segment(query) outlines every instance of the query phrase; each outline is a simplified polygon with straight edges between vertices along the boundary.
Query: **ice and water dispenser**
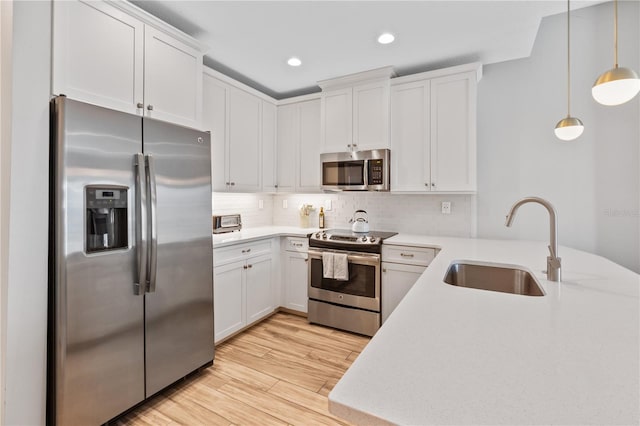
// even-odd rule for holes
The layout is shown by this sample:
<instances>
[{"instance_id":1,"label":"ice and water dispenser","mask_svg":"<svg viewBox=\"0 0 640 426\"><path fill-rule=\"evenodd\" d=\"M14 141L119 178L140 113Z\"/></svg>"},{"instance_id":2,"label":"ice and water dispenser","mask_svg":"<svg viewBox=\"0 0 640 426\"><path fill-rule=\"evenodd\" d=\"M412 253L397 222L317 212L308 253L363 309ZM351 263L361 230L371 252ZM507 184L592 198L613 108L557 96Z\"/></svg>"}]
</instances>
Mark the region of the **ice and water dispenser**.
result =
<instances>
[{"instance_id":1,"label":"ice and water dispenser","mask_svg":"<svg viewBox=\"0 0 640 426\"><path fill-rule=\"evenodd\" d=\"M87 254L123 248L128 248L128 237L127 218L128 214L127 197L128 188L121 186L85 186L86 212L85 241Z\"/></svg>"}]
</instances>

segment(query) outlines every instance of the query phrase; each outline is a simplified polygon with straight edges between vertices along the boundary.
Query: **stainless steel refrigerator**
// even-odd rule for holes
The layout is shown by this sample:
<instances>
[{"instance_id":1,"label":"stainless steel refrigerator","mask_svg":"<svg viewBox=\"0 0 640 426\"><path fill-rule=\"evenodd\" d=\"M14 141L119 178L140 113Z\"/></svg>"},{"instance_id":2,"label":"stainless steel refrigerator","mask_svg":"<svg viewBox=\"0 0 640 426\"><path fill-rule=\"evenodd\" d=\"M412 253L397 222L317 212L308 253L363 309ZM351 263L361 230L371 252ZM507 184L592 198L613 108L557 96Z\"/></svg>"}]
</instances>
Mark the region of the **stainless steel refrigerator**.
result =
<instances>
[{"instance_id":1,"label":"stainless steel refrigerator","mask_svg":"<svg viewBox=\"0 0 640 426\"><path fill-rule=\"evenodd\" d=\"M210 136L204 132L95 106L57 96L51 103L50 256L49 315L48 423L80 425L101 424L120 414L197 369L211 364L214 356L213 327L213 267L212 262Z\"/></svg>"}]
</instances>

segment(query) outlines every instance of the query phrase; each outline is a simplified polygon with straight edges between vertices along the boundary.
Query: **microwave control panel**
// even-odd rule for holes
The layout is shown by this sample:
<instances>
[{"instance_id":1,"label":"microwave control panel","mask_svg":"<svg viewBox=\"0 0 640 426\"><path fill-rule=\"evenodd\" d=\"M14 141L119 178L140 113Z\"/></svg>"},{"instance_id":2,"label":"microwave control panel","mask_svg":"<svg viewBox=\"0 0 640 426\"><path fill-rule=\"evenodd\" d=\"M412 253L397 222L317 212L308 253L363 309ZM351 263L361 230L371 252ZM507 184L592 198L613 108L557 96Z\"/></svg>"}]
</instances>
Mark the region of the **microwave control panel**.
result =
<instances>
[{"instance_id":1,"label":"microwave control panel","mask_svg":"<svg viewBox=\"0 0 640 426\"><path fill-rule=\"evenodd\" d=\"M383 185L383 179L384 159L376 159L374 160L368 160L368 185Z\"/></svg>"}]
</instances>

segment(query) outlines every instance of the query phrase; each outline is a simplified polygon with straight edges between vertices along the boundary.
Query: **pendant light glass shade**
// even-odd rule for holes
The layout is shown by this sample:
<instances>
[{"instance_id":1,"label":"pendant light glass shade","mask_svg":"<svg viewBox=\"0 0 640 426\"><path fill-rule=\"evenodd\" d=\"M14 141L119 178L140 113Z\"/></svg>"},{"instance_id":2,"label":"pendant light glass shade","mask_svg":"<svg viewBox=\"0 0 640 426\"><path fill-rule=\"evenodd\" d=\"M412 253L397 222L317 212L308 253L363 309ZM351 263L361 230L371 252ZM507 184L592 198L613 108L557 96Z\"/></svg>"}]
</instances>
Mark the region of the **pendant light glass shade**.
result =
<instances>
[{"instance_id":1,"label":"pendant light glass shade","mask_svg":"<svg viewBox=\"0 0 640 426\"><path fill-rule=\"evenodd\" d=\"M634 98L640 91L640 79L633 69L616 67L599 76L592 88L592 96L598 103L609 106L618 105L625 103Z\"/></svg>"},{"instance_id":2,"label":"pendant light glass shade","mask_svg":"<svg viewBox=\"0 0 640 426\"><path fill-rule=\"evenodd\" d=\"M555 127L554 132L557 138L561 140L566 141L573 140L577 138L583 133L584 129L584 125L578 118L567 116L567 117L559 121Z\"/></svg>"},{"instance_id":3,"label":"pendant light glass shade","mask_svg":"<svg viewBox=\"0 0 640 426\"><path fill-rule=\"evenodd\" d=\"M571 85L570 74L570 24L570 0L567 0L567 116L556 124L554 131L555 134L558 139L565 141L573 140L579 137L584 132L584 124L577 118L570 116L570 103L571 95L570 89Z\"/></svg>"},{"instance_id":4,"label":"pendant light glass shade","mask_svg":"<svg viewBox=\"0 0 640 426\"><path fill-rule=\"evenodd\" d=\"M635 71L631 69L618 66L618 23L617 0L614 0L614 67L599 76L592 88L592 95L598 103L608 106L619 105L627 102L635 97L640 91L640 79Z\"/></svg>"}]
</instances>

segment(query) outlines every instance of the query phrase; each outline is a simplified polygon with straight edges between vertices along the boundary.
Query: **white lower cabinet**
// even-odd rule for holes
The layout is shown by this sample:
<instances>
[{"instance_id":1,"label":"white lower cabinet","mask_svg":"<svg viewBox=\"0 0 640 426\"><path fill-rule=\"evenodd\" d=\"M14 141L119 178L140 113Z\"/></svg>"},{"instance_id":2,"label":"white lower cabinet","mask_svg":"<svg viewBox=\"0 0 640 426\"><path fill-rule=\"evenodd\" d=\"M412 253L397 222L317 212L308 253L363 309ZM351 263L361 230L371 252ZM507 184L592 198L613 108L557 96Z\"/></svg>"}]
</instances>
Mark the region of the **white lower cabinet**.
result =
<instances>
[{"instance_id":1,"label":"white lower cabinet","mask_svg":"<svg viewBox=\"0 0 640 426\"><path fill-rule=\"evenodd\" d=\"M421 247L413 247L390 245L383 245L382 250L382 258L381 297L382 323L385 322L398 305L425 270L436 254L436 249Z\"/></svg>"},{"instance_id":2,"label":"white lower cabinet","mask_svg":"<svg viewBox=\"0 0 640 426\"><path fill-rule=\"evenodd\" d=\"M308 255L305 253L291 252L285 252L284 274L285 292L284 296L285 298L284 305L286 308L300 312L307 313L308 291Z\"/></svg>"},{"instance_id":3,"label":"white lower cabinet","mask_svg":"<svg viewBox=\"0 0 640 426\"><path fill-rule=\"evenodd\" d=\"M245 298L244 271L245 261L239 261L230 264L214 267L214 339L216 342L225 337L241 329L246 325L245 316L245 306L244 302Z\"/></svg>"},{"instance_id":4,"label":"white lower cabinet","mask_svg":"<svg viewBox=\"0 0 640 426\"><path fill-rule=\"evenodd\" d=\"M284 285L283 306L288 309L303 313L308 313L308 239L300 237L288 237L283 239L283 260L282 280Z\"/></svg>"},{"instance_id":5,"label":"white lower cabinet","mask_svg":"<svg viewBox=\"0 0 640 426\"><path fill-rule=\"evenodd\" d=\"M275 269L273 265L272 240L268 239L251 243L244 243L213 250L214 265L214 341L218 342L272 313L276 307L273 290Z\"/></svg>"},{"instance_id":6,"label":"white lower cabinet","mask_svg":"<svg viewBox=\"0 0 640 426\"><path fill-rule=\"evenodd\" d=\"M381 292L382 302L381 306L382 314L382 322L383 324L425 270L427 267L421 266L382 262L382 271Z\"/></svg>"}]
</instances>

